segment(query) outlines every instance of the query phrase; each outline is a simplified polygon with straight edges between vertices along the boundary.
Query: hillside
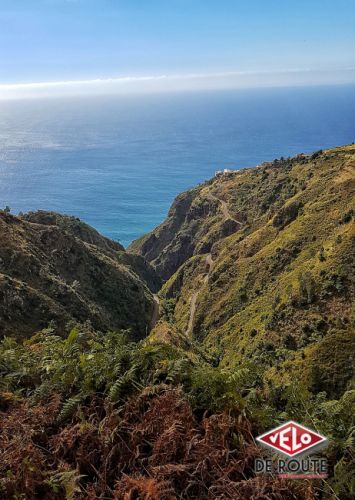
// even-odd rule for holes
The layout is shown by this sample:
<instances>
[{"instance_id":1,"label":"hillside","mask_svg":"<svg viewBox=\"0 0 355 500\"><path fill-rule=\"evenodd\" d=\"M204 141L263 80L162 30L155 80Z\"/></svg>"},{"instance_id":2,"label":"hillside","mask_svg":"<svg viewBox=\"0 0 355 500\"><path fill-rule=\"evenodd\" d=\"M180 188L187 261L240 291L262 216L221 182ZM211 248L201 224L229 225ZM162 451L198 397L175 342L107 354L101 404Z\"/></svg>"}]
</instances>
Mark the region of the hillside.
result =
<instances>
[{"instance_id":1,"label":"hillside","mask_svg":"<svg viewBox=\"0 0 355 500\"><path fill-rule=\"evenodd\" d=\"M355 179L355 145L288 159L276 160L253 169L245 169L216 177L199 187L178 196L170 209L167 220L151 233L132 244L129 250L146 258L165 281L160 294L170 325L182 334L199 340L226 367L249 360L265 366L268 376L289 379L296 370L315 391L322 390L338 395L344 391L352 375L352 356L354 349L354 331L351 319L351 304L354 292L352 276L354 239L353 210Z\"/></svg>"},{"instance_id":2,"label":"hillside","mask_svg":"<svg viewBox=\"0 0 355 500\"><path fill-rule=\"evenodd\" d=\"M90 321L94 329L105 331L118 328L131 329L136 339L145 336L149 329L154 307L153 297L146 283L155 291L159 285L159 280L150 266L141 258L126 255L122 246L101 236L94 229L75 218L47 212L29 213L16 218L5 211L0 214L0 336L11 335L27 337L51 324L57 332L65 334L71 324Z\"/></svg>"},{"instance_id":3,"label":"hillside","mask_svg":"<svg viewBox=\"0 0 355 500\"><path fill-rule=\"evenodd\" d=\"M352 500L354 496L354 331L350 309L354 299L353 265L355 145L268 163L219 176L177 197L164 223L132 244L128 252L77 219L45 211L13 217L6 209L0 213L0 337L0 371L0 498L59 499L226 500ZM324 435L329 443L318 454L327 460L329 476L296 478L255 473L255 459L271 455L256 444L255 437L292 419Z\"/></svg>"}]
</instances>

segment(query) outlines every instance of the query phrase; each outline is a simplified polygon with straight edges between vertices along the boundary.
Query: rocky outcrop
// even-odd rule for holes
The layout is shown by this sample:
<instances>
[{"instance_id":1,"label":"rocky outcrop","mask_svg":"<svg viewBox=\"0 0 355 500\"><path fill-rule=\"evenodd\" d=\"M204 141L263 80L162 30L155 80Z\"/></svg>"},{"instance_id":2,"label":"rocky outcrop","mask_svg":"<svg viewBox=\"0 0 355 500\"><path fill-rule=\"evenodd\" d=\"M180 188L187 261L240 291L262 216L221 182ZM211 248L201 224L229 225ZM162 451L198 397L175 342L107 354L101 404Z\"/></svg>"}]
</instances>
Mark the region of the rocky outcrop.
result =
<instances>
[{"instance_id":1,"label":"rocky outcrop","mask_svg":"<svg viewBox=\"0 0 355 500\"><path fill-rule=\"evenodd\" d=\"M132 243L128 249L129 253L141 255L151 264L161 278L165 281L188 259L197 253L201 253L201 245L205 245L206 251L209 251L212 245L218 238L213 233L221 231L230 234L230 223L225 223L218 201L204 194L202 187L180 194L173 203L166 220L151 233ZM223 229L220 229L220 225L224 225Z\"/></svg>"}]
</instances>

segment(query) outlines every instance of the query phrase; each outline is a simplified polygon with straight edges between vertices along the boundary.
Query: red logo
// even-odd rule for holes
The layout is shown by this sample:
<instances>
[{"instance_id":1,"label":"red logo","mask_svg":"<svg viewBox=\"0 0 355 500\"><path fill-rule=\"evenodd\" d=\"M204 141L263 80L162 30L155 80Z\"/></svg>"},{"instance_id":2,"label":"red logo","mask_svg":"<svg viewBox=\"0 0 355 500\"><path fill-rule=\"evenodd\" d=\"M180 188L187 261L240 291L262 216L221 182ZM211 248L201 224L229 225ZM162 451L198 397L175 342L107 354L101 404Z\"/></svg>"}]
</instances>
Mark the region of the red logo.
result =
<instances>
[{"instance_id":1,"label":"red logo","mask_svg":"<svg viewBox=\"0 0 355 500\"><path fill-rule=\"evenodd\" d=\"M282 425L258 437L257 436L257 441L266 446L278 451L287 456L293 457L310 449L316 447L318 448L321 443L325 443L327 441L325 437L303 426L292 421L290 421Z\"/></svg>"}]
</instances>

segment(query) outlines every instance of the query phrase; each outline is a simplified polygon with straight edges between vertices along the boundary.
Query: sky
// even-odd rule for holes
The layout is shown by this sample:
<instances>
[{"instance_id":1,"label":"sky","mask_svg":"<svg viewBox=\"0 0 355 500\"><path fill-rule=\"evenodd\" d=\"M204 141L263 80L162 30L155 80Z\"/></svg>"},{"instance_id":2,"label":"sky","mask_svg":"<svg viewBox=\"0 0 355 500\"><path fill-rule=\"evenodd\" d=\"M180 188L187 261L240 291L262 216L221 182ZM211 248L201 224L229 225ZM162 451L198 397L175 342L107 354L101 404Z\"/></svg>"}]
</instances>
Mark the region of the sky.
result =
<instances>
[{"instance_id":1,"label":"sky","mask_svg":"<svg viewBox=\"0 0 355 500\"><path fill-rule=\"evenodd\" d=\"M355 0L94 0L0 0L0 98L32 97L97 93L134 92L288 85L307 85L355 82Z\"/></svg>"}]
</instances>

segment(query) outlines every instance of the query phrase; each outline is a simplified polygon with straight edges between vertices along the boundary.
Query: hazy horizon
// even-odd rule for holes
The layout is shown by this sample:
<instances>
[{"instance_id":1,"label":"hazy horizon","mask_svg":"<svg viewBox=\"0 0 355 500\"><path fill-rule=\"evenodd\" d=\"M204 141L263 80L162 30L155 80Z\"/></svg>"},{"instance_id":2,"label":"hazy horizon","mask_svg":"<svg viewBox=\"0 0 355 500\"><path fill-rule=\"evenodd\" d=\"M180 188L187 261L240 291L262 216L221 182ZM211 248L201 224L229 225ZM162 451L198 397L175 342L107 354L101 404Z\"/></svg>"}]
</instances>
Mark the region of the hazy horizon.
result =
<instances>
[{"instance_id":1,"label":"hazy horizon","mask_svg":"<svg viewBox=\"0 0 355 500\"><path fill-rule=\"evenodd\" d=\"M355 68L339 71L336 79L331 71L314 71L288 70L277 72L230 72L213 74L165 75L141 76L109 78L103 78L83 80L55 81L7 84L0 84L0 100L8 100L61 97L90 96L104 96L128 94L136 94L195 91L248 89L276 87L313 86L329 86L355 84Z\"/></svg>"},{"instance_id":2,"label":"hazy horizon","mask_svg":"<svg viewBox=\"0 0 355 500\"><path fill-rule=\"evenodd\" d=\"M195 90L214 90L263 87L311 86L355 83L355 32L353 28L355 5L347 0L338 0L336 6L329 0L299 1L295 3L276 1L251 0L247 3L239 0L198 0L142 1L129 0L0 0L0 20L2 28L0 34L0 100L39 97L141 93ZM342 19L342 23L334 23L334 16Z\"/></svg>"}]
</instances>

